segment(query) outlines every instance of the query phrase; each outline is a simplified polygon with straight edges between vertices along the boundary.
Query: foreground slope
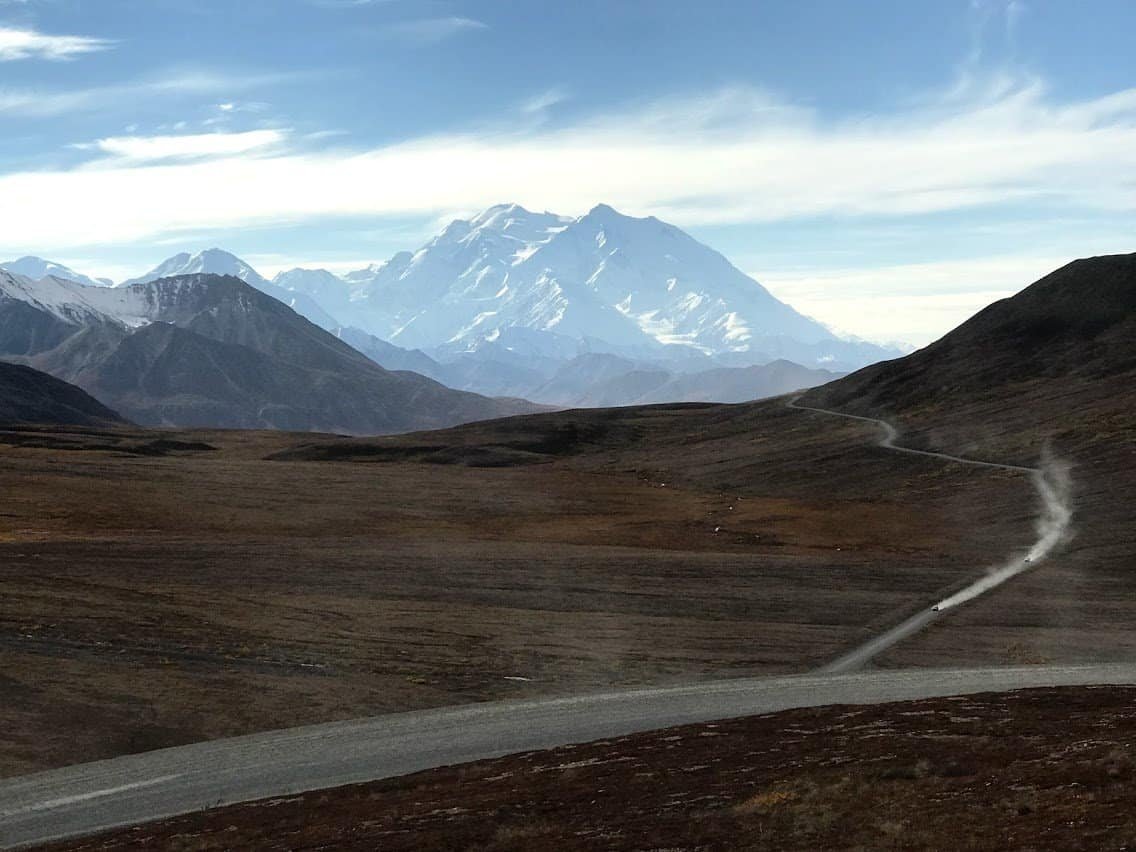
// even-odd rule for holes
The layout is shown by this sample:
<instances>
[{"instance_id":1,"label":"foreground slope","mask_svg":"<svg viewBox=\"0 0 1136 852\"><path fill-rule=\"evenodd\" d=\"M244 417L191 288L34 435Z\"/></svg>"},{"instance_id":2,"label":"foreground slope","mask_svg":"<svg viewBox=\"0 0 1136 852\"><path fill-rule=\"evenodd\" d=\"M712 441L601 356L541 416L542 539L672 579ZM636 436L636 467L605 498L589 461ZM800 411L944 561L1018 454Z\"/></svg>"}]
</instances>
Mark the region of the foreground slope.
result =
<instances>
[{"instance_id":1,"label":"foreground slope","mask_svg":"<svg viewBox=\"0 0 1136 852\"><path fill-rule=\"evenodd\" d=\"M0 362L0 424L8 425L19 424L95 426L108 426L125 422L120 416L78 388L39 371L23 366Z\"/></svg>"},{"instance_id":2,"label":"foreground slope","mask_svg":"<svg viewBox=\"0 0 1136 852\"><path fill-rule=\"evenodd\" d=\"M995 646L1010 635L1029 659L1066 659L1110 653L1119 660L1132 653L1128 638L1136 617L1136 582L1130 570L1136 521L1131 508L1136 499L1136 254L1081 259L1057 270L1011 298L995 303L937 342L905 358L872 366L805 395L803 404L892 419L901 429L901 440L912 445L1031 465L1049 455L1072 468L1075 536L1057 556L954 617L964 627L977 659L996 656ZM931 660L949 657L958 634L945 624L935 626L916 642L893 651L893 661Z\"/></svg>"},{"instance_id":3,"label":"foreground slope","mask_svg":"<svg viewBox=\"0 0 1136 852\"><path fill-rule=\"evenodd\" d=\"M50 846L50 852L124 852L163 846L201 850L276 847L357 850L481 849L508 852L674 849L769 851L835 849L1095 850L1128 848L1136 826L1135 690L1128 686L1029 690L866 706L817 707L663 730L446 767L382 781L197 812L158 823Z\"/></svg>"}]
</instances>

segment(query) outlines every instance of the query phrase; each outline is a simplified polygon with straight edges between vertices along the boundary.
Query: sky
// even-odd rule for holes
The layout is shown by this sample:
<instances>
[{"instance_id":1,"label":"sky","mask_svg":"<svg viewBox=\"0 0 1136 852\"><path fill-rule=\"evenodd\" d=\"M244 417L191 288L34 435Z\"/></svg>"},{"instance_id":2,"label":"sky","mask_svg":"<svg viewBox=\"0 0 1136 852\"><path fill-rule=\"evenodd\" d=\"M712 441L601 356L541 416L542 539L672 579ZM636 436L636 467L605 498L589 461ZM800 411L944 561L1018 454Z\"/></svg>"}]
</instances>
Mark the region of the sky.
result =
<instances>
[{"instance_id":1,"label":"sky","mask_svg":"<svg viewBox=\"0 0 1136 852\"><path fill-rule=\"evenodd\" d=\"M299 265L345 272L422 245L447 222L502 202L577 216L603 201L630 215L657 215L710 244L788 303L841 331L878 341L926 344L986 305L1078 256L1136 251L1136 2L1125 0L571 0L0 0L0 261L32 253L116 281L143 272L174 253L220 245L269 275Z\"/></svg>"}]
</instances>

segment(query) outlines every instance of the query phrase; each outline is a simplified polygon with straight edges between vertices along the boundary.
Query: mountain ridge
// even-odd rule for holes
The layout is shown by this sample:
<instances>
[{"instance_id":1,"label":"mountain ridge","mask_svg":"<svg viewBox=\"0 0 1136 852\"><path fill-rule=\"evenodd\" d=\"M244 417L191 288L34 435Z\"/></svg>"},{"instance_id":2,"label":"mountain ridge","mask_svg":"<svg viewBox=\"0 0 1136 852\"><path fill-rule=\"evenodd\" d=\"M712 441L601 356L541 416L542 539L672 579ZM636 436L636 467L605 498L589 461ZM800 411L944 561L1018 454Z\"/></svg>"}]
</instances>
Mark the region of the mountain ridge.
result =
<instances>
[{"instance_id":1,"label":"mountain ridge","mask_svg":"<svg viewBox=\"0 0 1136 852\"><path fill-rule=\"evenodd\" d=\"M175 277L94 292L81 285L49 279L32 283L0 272L0 330L10 329L11 335L0 334L0 356L18 360L75 383L145 425L245 428L270 428L374 434L428 428L537 410L537 406L518 400L497 400L451 389L415 373L392 373L286 306L238 278L201 274ZM23 323L32 317L43 329L34 340L17 333L13 316Z\"/></svg>"},{"instance_id":2,"label":"mountain ridge","mask_svg":"<svg viewBox=\"0 0 1136 852\"><path fill-rule=\"evenodd\" d=\"M210 248L192 255L187 252L182 252L164 261L143 275L120 282L117 288L127 288L133 285L150 283L161 279L196 274L209 274L239 278L256 289L280 301L325 330L332 330L341 324L339 320L332 316L319 304L307 294L280 287L262 276L249 264L232 254L219 248Z\"/></svg>"}]
</instances>

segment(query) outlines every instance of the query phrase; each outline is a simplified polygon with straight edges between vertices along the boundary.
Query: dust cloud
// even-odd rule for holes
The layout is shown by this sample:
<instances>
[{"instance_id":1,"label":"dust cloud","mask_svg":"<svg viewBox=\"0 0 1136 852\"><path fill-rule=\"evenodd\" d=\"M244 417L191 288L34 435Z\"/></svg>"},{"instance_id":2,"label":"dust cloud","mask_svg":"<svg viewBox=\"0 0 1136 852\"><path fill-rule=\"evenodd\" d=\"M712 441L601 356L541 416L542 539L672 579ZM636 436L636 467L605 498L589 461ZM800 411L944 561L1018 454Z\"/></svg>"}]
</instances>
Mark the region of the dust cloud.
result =
<instances>
[{"instance_id":1,"label":"dust cloud","mask_svg":"<svg viewBox=\"0 0 1136 852\"><path fill-rule=\"evenodd\" d=\"M1041 508L1036 524L1037 539L1026 554L1015 557L1001 566L993 569L984 577L938 604L935 609L945 610L971 600L1000 585L1015 576L1031 569L1044 559L1057 547L1071 538L1073 515L1071 465L1053 456L1047 449L1043 454L1039 467L1032 472L1031 477L1041 500Z\"/></svg>"}]
</instances>

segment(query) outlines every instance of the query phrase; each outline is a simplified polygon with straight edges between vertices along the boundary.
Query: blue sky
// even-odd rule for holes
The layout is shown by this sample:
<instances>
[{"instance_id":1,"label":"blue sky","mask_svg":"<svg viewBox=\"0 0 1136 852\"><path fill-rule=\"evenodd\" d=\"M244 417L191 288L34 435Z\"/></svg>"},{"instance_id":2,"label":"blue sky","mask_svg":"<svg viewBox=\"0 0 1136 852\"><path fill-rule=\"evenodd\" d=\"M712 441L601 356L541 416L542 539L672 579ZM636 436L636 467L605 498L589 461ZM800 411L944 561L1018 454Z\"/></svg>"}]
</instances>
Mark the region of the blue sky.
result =
<instances>
[{"instance_id":1,"label":"blue sky","mask_svg":"<svg viewBox=\"0 0 1136 852\"><path fill-rule=\"evenodd\" d=\"M344 271L421 244L446 221L503 201L579 215L601 200L631 214L664 217L717 248L787 301L838 328L876 339L927 342L983 305L1077 255L1136 250L1136 62L1131 49L1136 7L1130 0L760 0L520 2L501 0L0 0L0 259L34 253L113 279L137 273L175 252L221 245L269 273L299 264Z\"/></svg>"}]
</instances>

